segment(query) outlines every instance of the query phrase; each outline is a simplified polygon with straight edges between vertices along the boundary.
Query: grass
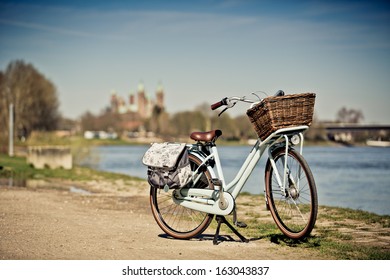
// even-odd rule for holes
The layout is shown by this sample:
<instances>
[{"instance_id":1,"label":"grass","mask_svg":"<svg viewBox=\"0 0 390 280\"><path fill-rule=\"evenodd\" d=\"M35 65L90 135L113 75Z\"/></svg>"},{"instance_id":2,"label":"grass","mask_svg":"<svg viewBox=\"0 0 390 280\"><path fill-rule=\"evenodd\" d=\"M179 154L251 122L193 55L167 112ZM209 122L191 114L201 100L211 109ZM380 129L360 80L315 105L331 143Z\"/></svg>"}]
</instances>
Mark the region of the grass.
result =
<instances>
[{"instance_id":1,"label":"grass","mask_svg":"<svg viewBox=\"0 0 390 280\"><path fill-rule=\"evenodd\" d=\"M26 158L22 157L11 157L3 155L0 155L0 177L5 178L12 178L21 180L32 179L58 179L78 181L97 180L116 180L120 179L127 180L143 180L141 179L121 174L99 171L87 168L76 166L72 170L58 169L51 169L47 168L43 169L36 169L27 163Z\"/></svg>"},{"instance_id":2,"label":"grass","mask_svg":"<svg viewBox=\"0 0 390 280\"><path fill-rule=\"evenodd\" d=\"M283 235L272 220L270 212L265 210L264 195L251 195L246 194L238 196L238 213L239 219L246 223L248 227L238 231L248 238L255 239L265 239L280 246L308 249L319 254L327 259L348 259L371 260L390 260L390 244L387 238L390 234L390 216L386 215L380 215L360 210L355 210L346 208L321 206L319 208L316 225L311 235L301 240L293 240ZM375 241L368 242L370 239ZM232 231L228 231L230 235Z\"/></svg>"},{"instance_id":3,"label":"grass","mask_svg":"<svg viewBox=\"0 0 390 280\"><path fill-rule=\"evenodd\" d=\"M143 145L142 143L134 142L124 139L119 138L115 139L86 139L82 136L60 137L56 136L54 132L44 132L35 132L29 137L27 141L22 142L17 139L15 145L22 147L33 146L37 146L48 145L52 146L65 145L73 147L71 148L84 147L96 146L113 145Z\"/></svg>"},{"instance_id":4,"label":"grass","mask_svg":"<svg viewBox=\"0 0 390 280\"><path fill-rule=\"evenodd\" d=\"M309 243L315 242L319 243L318 249L323 255L330 256L330 258L348 260L390 260L390 253L388 249L387 250L380 246L374 245L364 245L354 241L354 239L352 236L341 234L336 231L323 229L320 228L315 236L309 237L308 240Z\"/></svg>"}]
</instances>

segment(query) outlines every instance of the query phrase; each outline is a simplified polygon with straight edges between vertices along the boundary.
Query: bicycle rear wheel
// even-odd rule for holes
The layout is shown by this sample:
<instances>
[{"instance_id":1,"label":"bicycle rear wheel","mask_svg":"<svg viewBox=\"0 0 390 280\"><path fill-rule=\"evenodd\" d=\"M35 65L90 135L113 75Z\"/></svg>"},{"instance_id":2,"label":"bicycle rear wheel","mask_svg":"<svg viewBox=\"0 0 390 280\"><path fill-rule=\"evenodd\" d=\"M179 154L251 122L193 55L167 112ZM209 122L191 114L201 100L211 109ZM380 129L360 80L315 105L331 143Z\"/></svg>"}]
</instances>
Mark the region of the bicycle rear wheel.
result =
<instances>
[{"instance_id":1,"label":"bicycle rear wheel","mask_svg":"<svg viewBox=\"0 0 390 280\"><path fill-rule=\"evenodd\" d=\"M153 215L157 223L165 233L175 238L182 239L189 239L200 234L207 229L213 218L214 215L189 209L175 203L172 199L172 197L174 190L170 190L166 192L162 189L151 187L150 194L150 203ZM207 171L202 171L200 179L194 187L195 188L207 188L214 189L214 186L210 182L211 177L210 173ZM189 159L191 168L194 172L201 163L199 159L190 154Z\"/></svg>"},{"instance_id":2,"label":"bicycle rear wheel","mask_svg":"<svg viewBox=\"0 0 390 280\"><path fill-rule=\"evenodd\" d=\"M292 149L288 151L287 161L288 175L288 180L285 191L283 192L277 181L275 171L272 166L270 160L267 161L265 172L265 179L267 202L272 216L279 229L288 237L294 239L300 239L310 234L316 222L318 207L317 191L314 179L310 169L304 158L297 152ZM285 148L279 148L273 152L273 155L278 173L283 179L285 158Z\"/></svg>"}]
</instances>

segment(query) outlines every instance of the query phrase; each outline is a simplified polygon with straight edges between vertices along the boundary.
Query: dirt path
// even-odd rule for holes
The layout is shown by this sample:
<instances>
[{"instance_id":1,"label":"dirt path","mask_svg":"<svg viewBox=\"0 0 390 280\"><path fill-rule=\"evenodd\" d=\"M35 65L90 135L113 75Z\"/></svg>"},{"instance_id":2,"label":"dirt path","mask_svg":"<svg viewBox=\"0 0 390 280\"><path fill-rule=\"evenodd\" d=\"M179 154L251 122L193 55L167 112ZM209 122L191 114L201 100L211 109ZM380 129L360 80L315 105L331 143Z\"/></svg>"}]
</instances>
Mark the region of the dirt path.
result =
<instances>
[{"instance_id":1,"label":"dirt path","mask_svg":"<svg viewBox=\"0 0 390 280\"><path fill-rule=\"evenodd\" d=\"M88 185L91 191L99 185L99 193L86 193L81 191L71 192L66 188L0 187L0 259L158 259L321 259L325 258L318 251L302 248L283 246L275 244L264 238L246 243L231 241L225 241L217 246L213 246L211 238L213 230L208 229L202 239L184 240L174 240L166 237L154 221L149 208L148 193L148 186L143 182L131 191L111 192L104 191L106 186L92 182Z\"/></svg>"}]
</instances>

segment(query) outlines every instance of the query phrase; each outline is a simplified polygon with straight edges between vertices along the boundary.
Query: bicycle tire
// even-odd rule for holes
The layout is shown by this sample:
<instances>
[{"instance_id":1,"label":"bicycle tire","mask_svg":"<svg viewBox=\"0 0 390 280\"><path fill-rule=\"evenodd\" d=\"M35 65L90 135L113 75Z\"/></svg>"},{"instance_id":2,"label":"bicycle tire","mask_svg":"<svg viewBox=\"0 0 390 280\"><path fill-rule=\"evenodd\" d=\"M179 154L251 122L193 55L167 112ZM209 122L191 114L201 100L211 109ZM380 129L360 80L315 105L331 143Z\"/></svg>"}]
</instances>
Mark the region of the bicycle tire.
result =
<instances>
[{"instance_id":1,"label":"bicycle tire","mask_svg":"<svg viewBox=\"0 0 390 280\"><path fill-rule=\"evenodd\" d=\"M177 204L172 200L173 190L166 192L164 190L151 187L150 192L150 203L152 212L155 219L160 228L167 234L172 237L178 239L189 239L201 234L206 230L213 219L214 215L186 208ZM194 187L195 188L207 188L214 189L214 186L210 182L211 176L209 172L205 169L200 179ZM191 168L194 172L201 163L200 160L189 153L189 159Z\"/></svg>"},{"instance_id":2,"label":"bicycle tire","mask_svg":"<svg viewBox=\"0 0 390 280\"><path fill-rule=\"evenodd\" d=\"M292 239L300 239L309 235L314 227L317 218L318 204L317 191L313 175L305 159L299 153L292 149L288 150L288 158L287 162L289 170L293 180L289 180L286 190L283 194L278 184L274 174L275 174L269 158L266 165L265 176L266 192L268 207L275 222L279 229L287 236ZM278 148L272 154L279 173L281 175L284 169L285 148Z\"/></svg>"}]
</instances>

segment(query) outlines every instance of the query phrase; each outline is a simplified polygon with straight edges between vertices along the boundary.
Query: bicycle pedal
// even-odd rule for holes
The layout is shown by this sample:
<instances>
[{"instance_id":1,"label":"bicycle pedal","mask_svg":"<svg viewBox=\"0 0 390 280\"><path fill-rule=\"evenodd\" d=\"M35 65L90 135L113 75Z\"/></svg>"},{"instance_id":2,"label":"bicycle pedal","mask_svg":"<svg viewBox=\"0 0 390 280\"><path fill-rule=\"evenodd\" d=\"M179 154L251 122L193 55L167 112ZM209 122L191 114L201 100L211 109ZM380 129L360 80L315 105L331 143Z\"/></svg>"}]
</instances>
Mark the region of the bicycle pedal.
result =
<instances>
[{"instance_id":1,"label":"bicycle pedal","mask_svg":"<svg viewBox=\"0 0 390 280\"><path fill-rule=\"evenodd\" d=\"M246 228L247 226L247 224L243 222L237 221L236 220L235 224L237 227L242 228Z\"/></svg>"}]
</instances>

